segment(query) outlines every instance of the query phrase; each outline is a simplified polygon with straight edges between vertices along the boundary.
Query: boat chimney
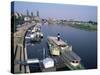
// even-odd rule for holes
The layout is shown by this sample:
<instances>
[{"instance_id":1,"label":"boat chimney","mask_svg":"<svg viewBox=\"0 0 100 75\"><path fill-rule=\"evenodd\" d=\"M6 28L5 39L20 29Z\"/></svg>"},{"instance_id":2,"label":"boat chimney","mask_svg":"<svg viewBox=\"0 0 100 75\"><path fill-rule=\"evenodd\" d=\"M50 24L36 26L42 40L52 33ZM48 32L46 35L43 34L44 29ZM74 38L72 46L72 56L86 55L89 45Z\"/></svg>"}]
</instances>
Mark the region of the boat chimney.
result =
<instances>
[{"instance_id":1,"label":"boat chimney","mask_svg":"<svg viewBox=\"0 0 100 75\"><path fill-rule=\"evenodd\" d=\"M60 34L58 32L57 37L58 42L60 39Z\"/></svg>"}]
</instances>

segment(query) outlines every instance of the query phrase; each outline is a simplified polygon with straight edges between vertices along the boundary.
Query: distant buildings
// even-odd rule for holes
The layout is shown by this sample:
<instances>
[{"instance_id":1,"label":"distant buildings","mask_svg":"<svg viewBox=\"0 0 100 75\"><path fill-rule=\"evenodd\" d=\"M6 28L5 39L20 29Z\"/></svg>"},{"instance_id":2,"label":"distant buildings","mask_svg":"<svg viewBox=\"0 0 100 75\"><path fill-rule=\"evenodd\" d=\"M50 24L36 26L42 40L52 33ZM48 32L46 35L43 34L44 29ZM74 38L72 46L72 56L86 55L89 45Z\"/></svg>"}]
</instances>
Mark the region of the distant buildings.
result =
<instances>
[{"instance_id":1,"label":"distant buildings","mask_svg":"<svg viewBox=\"0 0 100 75\"><path fill-rule=\"evenodd\" d=\"M41 20L39 16L39 11L36 12L36 15L32 14L34 13L32 11L30 15L28 10L27 9L27 14L25 15L24 20L26 22L33 22L33 21L37 22L41 22Z\"/></svg>"},{"instance_id":2,"label":"distant buildings","mask_svg":"<svg viewBox=\"0 0 100 75\"><path fill-rule=\"evenodd\" d=\"M40 12L38 11L34 12L36 13L36 15L33 14L35 13L31 11L30 13L27 9L26 11L26 15L21 13L15 12L13 12L15 13L11 15L13 15L15 20L17 21L22 20L25 22L39 23L37 22L41 23L40 22L48 24L67 24L71 25L69 24L73 25L78 24L76 25L83 24L90 24L97 25L97 22L90 21L84 22L86 21L79 21L72 19L58 19L49 17L48 19L41 19L40 16Z\"/></svg>"}]
</instances>

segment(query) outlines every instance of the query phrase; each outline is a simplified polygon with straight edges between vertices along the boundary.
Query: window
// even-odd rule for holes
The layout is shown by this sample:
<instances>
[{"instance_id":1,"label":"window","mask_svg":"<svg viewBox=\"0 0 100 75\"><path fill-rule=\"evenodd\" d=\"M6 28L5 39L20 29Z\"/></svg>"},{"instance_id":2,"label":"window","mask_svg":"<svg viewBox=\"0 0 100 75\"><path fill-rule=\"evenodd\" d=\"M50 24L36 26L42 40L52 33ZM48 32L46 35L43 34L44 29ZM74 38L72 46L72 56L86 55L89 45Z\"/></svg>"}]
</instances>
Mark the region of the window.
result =
<instances>
[{"instance_id":1,"label":"window","mask_svg":"<svg viewBox=\"0 0 100 75\"><path fill-rule=\"evenodd\" d=\"M76 61L76 63L79 63L79 61Z\"/></svg>"},{"instance_id":2,"label":"window","mask_svg":"<svg viewBox=\"0 0 100 75\"><path fill-rule=\"evenodd\" d=\"M75 63L73 60L72 63Z\"/></svg>"}]
</instances>

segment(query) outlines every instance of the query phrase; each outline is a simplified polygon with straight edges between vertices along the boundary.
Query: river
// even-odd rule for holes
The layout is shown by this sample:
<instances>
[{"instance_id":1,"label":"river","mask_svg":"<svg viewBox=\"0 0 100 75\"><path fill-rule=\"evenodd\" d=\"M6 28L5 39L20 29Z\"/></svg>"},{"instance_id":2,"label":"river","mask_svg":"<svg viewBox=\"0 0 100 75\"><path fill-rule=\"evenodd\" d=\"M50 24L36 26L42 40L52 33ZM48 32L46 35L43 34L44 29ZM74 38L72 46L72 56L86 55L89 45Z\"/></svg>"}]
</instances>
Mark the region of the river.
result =
<instances>
[{"instance_id":1,"label":"river","mask_svg":"<svg viewBox=\"0 0 100 75\"><path fill-rule=\"evenodd\" d=\"M50 36L57 36L57 33L60 33L62 39L72 45L73 49L74 52L81 57L82 61L81 59L81 62L87 70L88 69L92 69L97 68L97 32L95 31L88 31L75 28L63 25L55 25L51 24L53 25L42 25L41 27L41 31L42 31L44 35L43 39L40 43L36 43L35 45L30 44L30 40L25 40L25 41L27 45L27 47L28 59L37 58L42 59L43 57L43 48L47 49L46 50L46 57L47 57L49 53L48 54L47 41L47 37ZM31 72L32 72L37 69L38 70L40 69L35 67L37 67L35 64L35 66L31 64L30 67ZM26 36L29 36L30 33L28 31ZM65 70L64 68L63 70Z\"/></svg>"}]
</instances>

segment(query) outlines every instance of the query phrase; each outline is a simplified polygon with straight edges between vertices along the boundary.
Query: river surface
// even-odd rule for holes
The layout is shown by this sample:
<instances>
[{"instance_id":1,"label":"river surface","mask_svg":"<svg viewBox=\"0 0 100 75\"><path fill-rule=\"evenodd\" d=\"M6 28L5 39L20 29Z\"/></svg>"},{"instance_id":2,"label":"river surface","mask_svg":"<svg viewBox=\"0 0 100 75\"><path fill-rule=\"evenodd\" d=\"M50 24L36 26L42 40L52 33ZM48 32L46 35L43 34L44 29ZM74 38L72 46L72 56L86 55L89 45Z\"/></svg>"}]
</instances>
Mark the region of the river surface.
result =
<instances>
[{"instance_id":1,"label":"river surface","mask_svg":"<svg viewBox=\"0 0 100 75\"><path fill-rule=\"evenodd\" d=\"M47 49L46 50L46 57L50 56L49 55L47 45L47 37L50 36L57 36L57 33L60 33L61 37L61 39L62 39L66 42L67 42L72 45L73 49L74 52L81 57L82 61L81 59L82 66L83 64L85 68L88 69L92 69L97 68L97 32L95 31L90 31L82 30L75 28L63 25L42 25L41 28L41 32L42 32L44 36L42 41L38 43L32 44L31 44L29 39L26 39L25 42L27 45L26 45L27 47L28 59L38 58L39 59L43 59L43 48ZM38 68L38 64L33 65L33 64L28 65L30 66L31 73L32 72L37 72L37 70L39 71L40 69ZM27 32L26 36L29 36L30 32ZM60 69L63 70L67 70L64 68Z\"/></svg>"}]
</instances>

